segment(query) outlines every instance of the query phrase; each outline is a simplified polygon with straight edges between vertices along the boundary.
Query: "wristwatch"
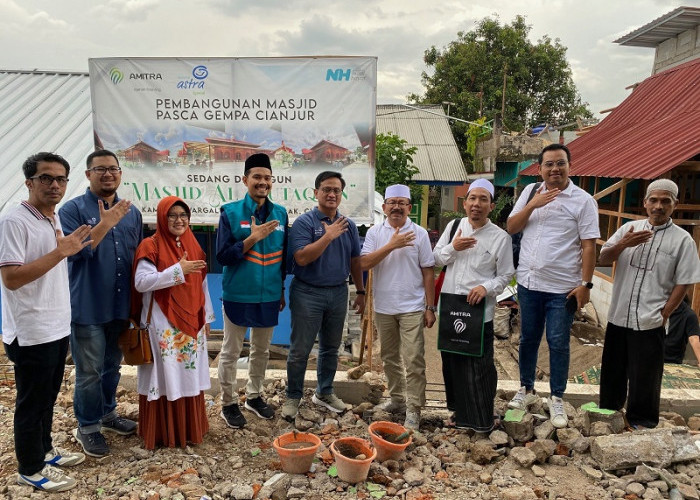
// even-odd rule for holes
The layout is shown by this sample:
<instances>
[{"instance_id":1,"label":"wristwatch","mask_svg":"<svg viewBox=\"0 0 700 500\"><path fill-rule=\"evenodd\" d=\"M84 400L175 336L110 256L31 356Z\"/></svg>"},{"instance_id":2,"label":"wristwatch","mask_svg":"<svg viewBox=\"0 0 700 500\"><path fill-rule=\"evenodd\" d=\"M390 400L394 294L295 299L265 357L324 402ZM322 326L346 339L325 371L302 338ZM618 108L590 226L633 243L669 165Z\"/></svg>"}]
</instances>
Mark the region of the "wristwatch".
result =
<instances>
[{"instance_id":1,"label":"wristwatch","mask_svg":"<svg viewBox=\"0 0 700 500\"><path fill-rule=\"evenodd\" d=\"M357 290L356 293L358 295L366 295L366 294L365 290Z\"/></svg>"},{"instance_id":2,"label":"wristwatch","mask_svg":"<svg viewBox=\"0 0 700 500\"><path fill-rule=\"evenodd\" d=\"M582 281L582 286L584 286L589 289L589 290L593 288L593 284L592 282Z\"/></svg>"},{"instance_id":3,"label":"wristwatch","mask_svg":"<svg viewBox=\"0 0 700 500\"><path fill-rule=\"evenodd\" d=\"M431 311L435 313L437 311L437 307L435 306L430 305L426 305L426 310L427 310Z\"/></svg>"}]
</instances>

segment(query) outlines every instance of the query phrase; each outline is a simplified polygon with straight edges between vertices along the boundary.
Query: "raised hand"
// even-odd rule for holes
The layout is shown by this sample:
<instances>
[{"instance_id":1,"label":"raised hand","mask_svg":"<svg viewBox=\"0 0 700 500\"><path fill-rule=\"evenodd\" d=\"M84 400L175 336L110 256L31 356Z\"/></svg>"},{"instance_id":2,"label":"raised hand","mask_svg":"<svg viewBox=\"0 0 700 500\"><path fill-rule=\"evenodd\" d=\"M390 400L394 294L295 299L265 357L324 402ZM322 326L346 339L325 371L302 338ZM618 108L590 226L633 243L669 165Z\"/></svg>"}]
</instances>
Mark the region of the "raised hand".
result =
<instances>
[{"instance_id":1,"label":"raised hand","mask_svg":"<svg viewBox=\"0 0 700 500\"><path fill-rule=\"evenodd\" d=\"M83 225L79 227L68 236L63 236L62 231L56 230L57 249L63 257L69 257L79 252L88 245L92 244L93 240L88 238L92 229L90 225Z\"/></svg>"},{"instance_id":2,"label":"raised hand","mask_svg":"<svg viewBox=\"0 0 700 500\"><path fill-rule=\"evenodd\" d=\"M275 220L272 220L259 225L257 224L254 216L251 216L251 235L256 242L262 240L271 234L279 225L279 221Z\"/></svg>"},{"instance_id":3,"label":"raised hand","mask_svg":"<svg viewBox=\"0 0 700 500\"><path fill-rule=\"evenodd\" d=\"M415 239L415 235L414 231L408 231L404 233L400 233L400 228L396 228L395 232L392 236L389 243L393 249L397 249L402 248L408 246L413 246L413 242Z\"/></svg>"},{"instance_id":4,"label":"raised hand","mask_svg":"<svg viewBox=\"0 0 700 500\"><path fill-rule=\"evenodd\" d=\"M460 228L452 241L453 248L458 251L463 251L463 250L471 248L475 246L477 242L476 238L470 237L461 237L462 231Z\"/></svg>"},{"instance_id":5,"label":"raised hand","mask_svg":"<svg viewBox=\"0 0 700 500\"><path fill-rule=\"evenodd\" d=\"M646 242L653 236L653 232L649 230L634 231L632 226L629 231L623 235L619 243L621 245L626 248L629 248L637 246Z\"/></svg>"},{"instance_id":6,"label":"raised hand","mask_svg":"<svg viewBox=\"0 0 700 500\"><path fill-rule=\"evenodd\" d=\"M187 252L185 251L182 257L179 262L184 274L185 275L196 272L201 272L201 270L206 268L206 263L202 260L197 260L191 261L187 260Z\"/></svg>"},{"instance_id":7,"label":"raised hand","mask_svg":"<svg viewBox=\"0 0 700 500\"><path fill-rule=\"evenodd\" d=\"M104 209L104 203L102 200L98 200L99 213L100 217L100 221L104 221L110 228L116 226L121 219L128 213L131 205L131 201L123 199L121 199L109 209Z\"/></svg>"},{"instance_id":8,"label":"raised hand","mask_svg":"<svg viewBox=\"0 0 700 500\"><path fill-rule=\"evenodd\" d=\"M556 198L561 191L557 188L543 192L545 185L543 182L540 187L537 189L536 193L533 197L527 204L534 208L539 208L544 206L548 204Z\"/></svg>"},{"instance_id":9,"label":"raised hand","mask_svg":"<svg viewBox=\"0 0 700 500\"><path fill-rule=\"evenodd\" d=\"M336 239L348 230L349 223L345 216L340 216L330 225L325 222L322 222L323 227L326 235L332 240Z\"/></svg>"}]
</instances>

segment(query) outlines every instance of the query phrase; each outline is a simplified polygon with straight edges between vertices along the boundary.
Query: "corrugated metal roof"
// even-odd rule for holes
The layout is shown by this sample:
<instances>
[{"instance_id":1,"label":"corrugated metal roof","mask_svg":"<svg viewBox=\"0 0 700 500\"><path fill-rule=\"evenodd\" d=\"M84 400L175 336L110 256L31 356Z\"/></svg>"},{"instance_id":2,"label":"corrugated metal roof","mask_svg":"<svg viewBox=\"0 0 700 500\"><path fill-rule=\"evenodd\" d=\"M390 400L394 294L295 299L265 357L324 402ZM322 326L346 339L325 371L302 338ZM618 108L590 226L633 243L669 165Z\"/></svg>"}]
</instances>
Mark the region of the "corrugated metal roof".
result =
<instances>
[{"instance_id":1,"label":"corrugated metal roof","mask_svg":"<svg viewBox=\"0 0 700 500\"><path fill-rule=\"evenodd\" d=\"M394 133L407 141L408 145L417 147L417 151L413 158L414 164L421 170L411 180L422 182L450 182L463 183L467 181L466 171L447 119L441 106L437 105L429 106L420 106L421 109L414 109L399 105L377 105L377 133Z\"/></svg>"},{"instance_id":2,"label":"corrugated metal roof","mask_svg":"<svg viewBox=\"0 0 700 500\"><path fill-rule=\"evenodd\" d=\"M89 184L83 173L83 161L93 149L93 140L89 78L87 73L0 70L0 180L0 213L27 198L27 189L24 184L24 176L21 169L24 160L30 155L40 151L56 152L68 160L72 171L64 199L67 200L83 192Z\"/></svg>"},{"instance_id":3,"label":"corrugated metal roof","mask_svg":"<svg viewBox=\"0 0 700 500\"><path fill-rule=\"evenodd\" d=\"M700 58L649 77L636 87L632 94L589 132L568 144L572 157L571 175L641 179L653 179L700 153ZM522 171L521 175L536 175L539 165L535 164Z\"/></svg>"},{"instance_id":4,"label":"corrugated metal roof","mask_svg":"<svg viewBox=\"0 0 700 500\"><path fill-rule=\"evenodd\" d=\"M660 17L622 37L613 41L622 45L630 46L649 47L654 48L660 43L685 31L696 29L700 21L700 8L683 6L676 9Z\"/></svg>"}]
</instances>

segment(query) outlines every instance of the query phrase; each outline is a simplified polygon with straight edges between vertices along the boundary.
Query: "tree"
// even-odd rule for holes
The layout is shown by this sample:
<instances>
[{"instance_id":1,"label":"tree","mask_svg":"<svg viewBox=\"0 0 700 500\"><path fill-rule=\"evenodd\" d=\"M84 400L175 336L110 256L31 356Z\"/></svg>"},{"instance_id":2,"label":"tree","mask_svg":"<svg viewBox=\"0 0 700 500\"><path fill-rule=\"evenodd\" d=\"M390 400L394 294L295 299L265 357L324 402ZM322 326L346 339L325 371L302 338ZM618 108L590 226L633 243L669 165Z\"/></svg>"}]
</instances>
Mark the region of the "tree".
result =
<instances>
[{"instance_id":1,"label":"tree","mask_svg":"<svg viewBox=\"0 0 700 500\"><path fill-rule=\"evenodd\" d=\"M410 179L420 170L413 163L413 156L418 149L414 146L407 146L407 141L392 133L381 133L376 135L375 189L383 195L387 187L394 184L405 184L410 187L412 200L415 202L421 198L421 186L409 183Z\"/></svg>"},{"instance_id":2,"label":"tree","mask_svg":"<svg viewBox=\"0 0 700 500\"><path fill-rule=\"evenodd\" d=\"M580 97L572 78L570 65L566 59L566 49L557 38L553 40L546 35L534 45L528 38L531 28L522 16L518 16L509 24L500 25L498 18L483 18L472 31L458 33L457 39L441 50L433 46L424 52L424 61L433 72L423 72L422 80L427 92L422 96L414 94L407 96L411 102L432 103L450 102L450 115L471 121L482 116L492 119L503 110L503 124L510 130L522 131L539 123L562 124L574 121L576 117L591 118L592 114ZM461 151L466 152L466 134L468 125L455 122L452 126Z\"/></svg>"}]
</instances>

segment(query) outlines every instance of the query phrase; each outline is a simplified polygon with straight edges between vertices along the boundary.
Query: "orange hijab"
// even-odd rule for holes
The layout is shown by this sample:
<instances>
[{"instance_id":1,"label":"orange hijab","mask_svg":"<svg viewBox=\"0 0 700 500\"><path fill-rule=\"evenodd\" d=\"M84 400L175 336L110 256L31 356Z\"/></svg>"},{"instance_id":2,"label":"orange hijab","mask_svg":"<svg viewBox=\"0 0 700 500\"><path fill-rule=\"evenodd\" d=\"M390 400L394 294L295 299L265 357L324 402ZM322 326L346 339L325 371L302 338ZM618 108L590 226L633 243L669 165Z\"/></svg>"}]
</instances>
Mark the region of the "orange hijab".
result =
<instances>
[{"instance_id":1,"label":"orange hijab","mask_svg":"<svg viewBox=\"0 0 700 500\"><path fill-rule=\"evenodd\" d=\"M153 263L160 272L180 261L185 251L187 252L187 260L205 260L206 256L191 230L189 226L177 241L175 236L169 231L167 214L173 205L177 204L183 207L189 216L191 214L190 209L181 198L171 196L161 199L157 207L157 226L155 235L143 240L137 249L134 260L136 264L142 257ZM206 274L206 270L181 276L185 283L154 291L154 299L173 326L192 338L196 338L205 323L205 299L202 286ZM140 319L142 304L141 294L135 291L132 286L132 318Z\"/></svg>"}]
</instances>

